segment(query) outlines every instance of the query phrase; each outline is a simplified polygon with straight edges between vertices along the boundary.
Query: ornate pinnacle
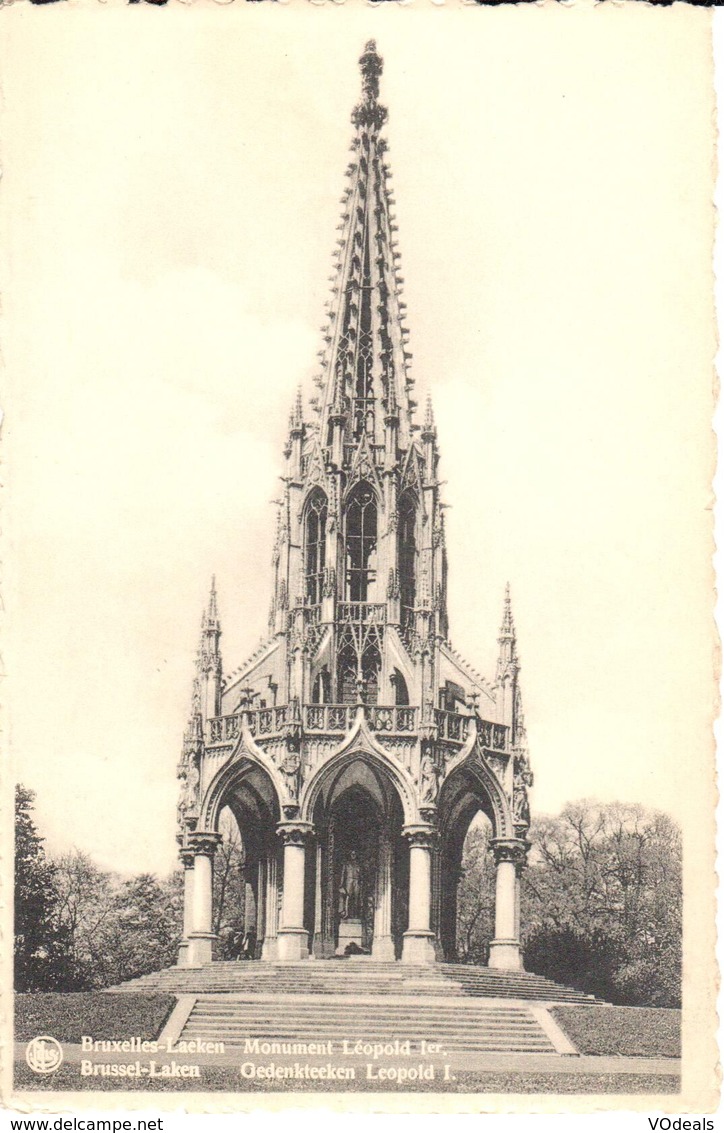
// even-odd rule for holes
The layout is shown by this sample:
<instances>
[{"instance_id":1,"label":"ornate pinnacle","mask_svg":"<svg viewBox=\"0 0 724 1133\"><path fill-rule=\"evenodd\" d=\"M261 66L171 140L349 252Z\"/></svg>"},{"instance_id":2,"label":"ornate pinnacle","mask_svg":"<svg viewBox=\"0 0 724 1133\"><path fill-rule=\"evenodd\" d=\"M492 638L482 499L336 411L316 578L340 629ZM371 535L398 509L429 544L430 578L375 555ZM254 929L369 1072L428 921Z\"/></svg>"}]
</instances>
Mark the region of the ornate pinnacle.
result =
<instances>
[{"instance_id":1,"label":"ornate pinnacle","mask_svg":"<svg viewBox=\"0 0 724 1133\"><path fill-rule=\"evenodd\" d=\"M373 39L366 44L362 55L359 60L362 79L362 98L353 111L352 116L352 121L355 126L371 126L378 129L383 125L387 118L387 109L378 103L379 89L379 78L383 70L383 61L376 48L376 43Z\"/></svg>"},{"instance_id":2,"label":"ornate pinnacle","mask_svg":"<svg viewBox=\"0 0 724 1133\"><path fill-rule=\"evenodd\" d=\"M422 435L435 435L435 427L431 396L428 394L426 402L426 407Z\"/></svg>"},{"instance_id":3,"label":"ornate pinnacle","mask_svg":"<svg viewBox=\"0 0 724 1133\"><path fill-rule=\"evenodd\" d=\"M215 574L212 576L208 612L208 621L218 621L218 613L217 596Z\"/></svg>"},{"instance_id":4,"label":"ornate pinnacle","mask_svg":"<svg viewBox=\"0 0 724 1133\"><path fill-rule=\"evenodd\" d=\"M510 584L506 583L504 602L503 620L501 624L499 641L515 638L515 632L512 614L510 591Z\"/></svg>"}]
</instances>

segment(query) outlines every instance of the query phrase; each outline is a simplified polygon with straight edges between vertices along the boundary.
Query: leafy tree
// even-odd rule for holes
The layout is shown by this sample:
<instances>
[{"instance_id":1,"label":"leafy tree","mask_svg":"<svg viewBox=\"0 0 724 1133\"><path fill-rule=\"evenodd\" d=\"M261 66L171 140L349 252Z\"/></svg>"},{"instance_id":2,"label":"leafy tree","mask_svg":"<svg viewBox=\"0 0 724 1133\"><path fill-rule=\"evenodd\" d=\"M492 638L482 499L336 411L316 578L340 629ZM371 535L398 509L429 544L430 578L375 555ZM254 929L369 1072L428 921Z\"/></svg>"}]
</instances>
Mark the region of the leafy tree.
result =
<instances>
[{"instance_id":1,"label":"leafy tree","mask_svg":"<svg viewBox=\"0 0 724 1133\"><path fill-rule=\"evenodd\" d=\"M246 857L244 847L237 824L229 810L225 808L222 812L219 825L222 841L216 852L214 863L213 894L213 929L219 936L221 955L225 958L234 958L238 955L244 932L247 893L245 869Z\"/></svg>"},{"instance_id":2,"label":"leafy tree","mask_svg":"<svg viewBox=\"0 0 724 1133\"><path fill-rule=\"evenodd\" d=\"M42 839L38 833L32 814L35 792L17 784L15 793L14 962L15 986L18 991L47 991L73 985L74 975L68 949L68 935L61 922L55 867L47 860Z\"/></svg>"},{"instance_id":3,"label":"leafy tree","mask_svg":"<svg viewBox=\"0 0 724 1133\"><path fill-rule=\"evenodd\" d=\"M489 850L490 824L481 814L471 824L463 846L457 909L457 949L459 958L472 963L488 963L488 945L494 934L495 888L495 870Z\"/></svg>"},{"instance_id":4,"label":"leafy tree","mask_svg":"<svg viewBox=\"0 0 724 1133\"><path fill-rule=\"evenodd\" d=\"M181 912L182 896L178 877L174 876L168 881L159 881L153 874L141 874L124 882L114 896L105 936L114 971L109 978L115 983L176 964L181 932Z\"/></svg>"},{"instance_id":5,"label":"leafy tree","mask_svg":"<svg viewBox=\"0 0 724 1133\"><path fill-rule=\"evenodd\" d=\"M682 910L681 835L677 825L665 814L622 803L600 804L588 800L567 805L557 818L542 817L531 829L531 864L523 879L523 918L526 965L533 970L564 981L618 1003L675 1006L680 1003Z\"/></svg>"}]
</instances>

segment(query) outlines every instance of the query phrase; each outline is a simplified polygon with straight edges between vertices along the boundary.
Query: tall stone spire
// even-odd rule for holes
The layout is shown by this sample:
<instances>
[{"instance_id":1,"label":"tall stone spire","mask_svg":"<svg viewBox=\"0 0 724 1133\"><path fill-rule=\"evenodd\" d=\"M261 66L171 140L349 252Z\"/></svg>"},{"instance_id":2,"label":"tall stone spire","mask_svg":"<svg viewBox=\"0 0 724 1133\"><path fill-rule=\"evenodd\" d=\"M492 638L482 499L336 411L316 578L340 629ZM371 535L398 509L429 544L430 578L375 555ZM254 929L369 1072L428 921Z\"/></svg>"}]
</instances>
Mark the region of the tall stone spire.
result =
<instances>
[{"instance_id":1,"label":"tall stone spire","mask_svg":"<svg viewBox=\"0 0 724 1133\"><path fill-rule=\"evenodd\" d=\"M380 133L387 119L387 109L378 102L383 62L373 41L368 41L360 59L362 83L361 97L351 114L355 131L351 147L353 160L348 167L348 184L342 199L343 211L337 250L328 325L323 328L325 347L320 353L322 368L316 383L323 392L321 439L336 464L343 454L343 445L357 445L365 435L369 443L382 445L385 440L385 417L399 413L399 445L405 449L409 443L411 414L415 404L409 399L412 383L409 377L402 281L397 269L399 254L396 246L392 196L389 184L390 171L385 159L387 143Z\"/></svg>"},{"instance_id":2,"label":"tall stone spire","mask_svg":"<svg viewBox=\"0 0 724 1133\"><path fill-rule=\"evenodd\" d=\"M197 675L199 686L202 713L207 718L218 714L220 710L222 675L222 659L220 649L221 626L219 616L215 576L212 576L208 605L202 613L200 642L197 660Z\"/></svg>"},{"instance_id":3,"label":"tall stone spire","mask_svg":"<svg viewBox=\"0 0 724 1133\"><path fill-rule=\"evenodd\" d=\"M512 672L517 672L518 662L516 647L516 636L513 618L509 583L506 583L504 602L503 615L498 638L499 652L497 671L498 681Z\"/></svg>"}]
</instances>

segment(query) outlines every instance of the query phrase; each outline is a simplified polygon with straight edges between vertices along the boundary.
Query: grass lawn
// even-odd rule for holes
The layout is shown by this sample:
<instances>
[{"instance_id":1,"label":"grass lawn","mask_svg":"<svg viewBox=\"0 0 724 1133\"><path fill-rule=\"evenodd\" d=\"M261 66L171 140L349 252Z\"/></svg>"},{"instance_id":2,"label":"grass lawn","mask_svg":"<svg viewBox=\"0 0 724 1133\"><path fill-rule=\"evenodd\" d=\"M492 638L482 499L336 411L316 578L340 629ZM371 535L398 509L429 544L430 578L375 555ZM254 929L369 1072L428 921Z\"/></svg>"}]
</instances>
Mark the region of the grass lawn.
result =
<instances>
[{"instance_id":1,"label":"grass lawn","mask_svg":"<svg viewBox=\"0 0 724 1133\"><path fill-rule=\"evenodd\" d=\"M399 1088L393 1083L376 1083L366 1086L364 1081L339 1082L335 1084L335 1092L392 1092L402 1094L432 1093L587 1094L654 1094L677 1093L681 1088L680 1079L674 1075L610 1074L566 1074L479 1072L458 1072L456 1081L447 1083L424 1082L414 1091ZM230 1093L306 1093L325 1094L325 1089L310 1090L308 1084L290 1082L280 1089L280 1083L258 1081L240 1084L238 1070L233 1067L204 1067L201 1080L182 1080L161 1084L157 1087L160 1092L205 1092L222 1091ZM107 1092L119 1090L118 1079L97 1078L92 1081L80 1079L77 1066L65 1064L54 1074L40 1079L23 1064L18 1064L15 1071L15 1088L19 1090L91 1090ZM127 1078L121 1089L147 1091L147 1083Z\"/></svg>"},{"instance_id":2,"label":"grass lawn","mask_svg":"<svg viewBox=\"0 0 724 1133\"><path fill-rule=\"evenodd\" d=\"M679 1058L681 1054L681 1040L680 1036L681 1014L680 1010L668 1009L607 1006L558 1006L552 1009L553 1016L581 1054Z\"/></svg>"},{"instance_id":3,"label":"grass lawn","mask_svg":"<svg viewBox=\"0 0 724 1133\"><path fill-rule=\"evenodd\" d=\"M149 1040L157 1038L175 1003L175 997L167 994L146 995L126 993L80 992L76 993L21 993L15 995L15 1041L28 1041L39 1035L50 1035L62 1042L79 1043L83 1034L102 1039L124 1040L136 1036Z\"/></svg>"}]
</instances>

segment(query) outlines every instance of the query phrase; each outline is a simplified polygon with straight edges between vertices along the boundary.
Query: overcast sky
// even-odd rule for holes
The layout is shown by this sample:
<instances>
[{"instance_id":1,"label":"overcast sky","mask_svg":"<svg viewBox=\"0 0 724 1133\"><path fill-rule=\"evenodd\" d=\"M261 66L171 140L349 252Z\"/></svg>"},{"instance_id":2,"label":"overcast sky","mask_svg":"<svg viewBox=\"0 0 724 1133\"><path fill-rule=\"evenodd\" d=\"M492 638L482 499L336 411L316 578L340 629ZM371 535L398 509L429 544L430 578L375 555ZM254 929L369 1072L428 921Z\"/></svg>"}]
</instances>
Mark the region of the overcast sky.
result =
<instances>
[{"instance_id":1,"label":"overcast sky","mask_svg":"<svg viewBox=\"0 0 724 1133\"><path fill-rule=\"evenodd\" d=\"M682 814L708 773L712 696L710 518L712 359L710 276L712 167L707 13L666 9L596 7L504 9L295 8L165 9L54 12L17 4L3 14L3 238L10 284L4 306L4 359L10 383L7 420L11 743L17 777L38 792L38 821L55 849L73 843L114 869L166 871L175 863L176 764L187 713L200 614L212 572L217 573L226 672L240 665L266 631L274 516L285 424L298 382L311 394L359 80L357 58L372 35L385 59L381 98L391 109L388 131L416 386L433 397L447 486L452 641L474 665L493 676L504 584L511 582L538 811L554 811L578 797L621 798Z\"/></svg>"}]
</instances>

